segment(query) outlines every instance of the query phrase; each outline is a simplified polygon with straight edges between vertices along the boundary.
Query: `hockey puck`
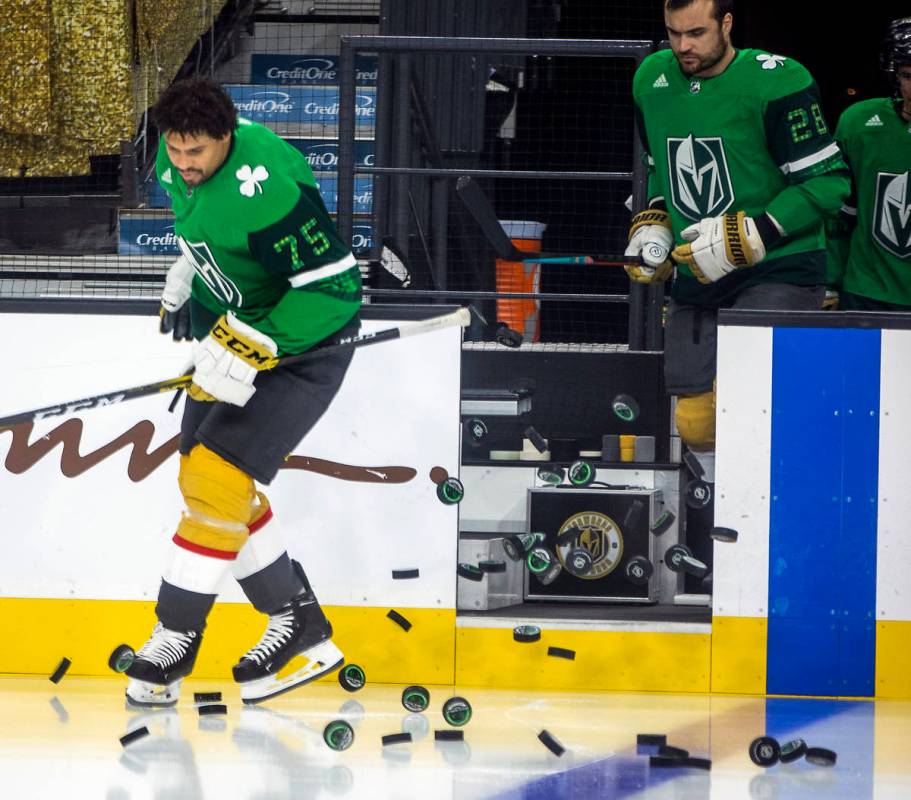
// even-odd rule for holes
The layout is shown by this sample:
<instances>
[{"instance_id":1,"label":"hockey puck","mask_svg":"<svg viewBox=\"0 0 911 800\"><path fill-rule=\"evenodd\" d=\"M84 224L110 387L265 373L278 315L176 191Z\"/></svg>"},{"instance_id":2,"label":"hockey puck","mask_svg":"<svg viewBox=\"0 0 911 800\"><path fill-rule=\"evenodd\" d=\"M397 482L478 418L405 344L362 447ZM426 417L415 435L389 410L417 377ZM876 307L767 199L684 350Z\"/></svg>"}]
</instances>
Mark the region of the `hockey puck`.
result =
<instances>
[{"instance_id":1,"label":"hockey puck","mask_svg":"<svg viewBox=\"0 0 911 800\"><path fill-rule=\"evenodd\" d=\"M539 467L536 473L539 480L549 485L559 485L563 483L565 476L565 471L563 467L551 463Z\"/></svg>"},{"instance_id":2,"label":"hockey puck","mask_svg":"<svg viewBox=\"0 0 911 800\"><path fill-rule=\"evenodd\" d=\"M550 646L548 648L547 655L568 660L575 660L576 654L574 650Z\"/></svg>"},{"instance_id":3,"label":"hockey puck","mask_svg":"<svg viewBox=\"0 0 911 800\"><path fill-rule=\"evenodd\" d=\"M541 637L541 630L538 626L530 625L517 626L513 630L513 639L518 642L525 643L531 643L539 641Z\"/></svg>"},{"instance_id":4,"label":"hockey puck","mask_svg":"<svg viewBox=\"0 0 911 800\"><path fill-rule=\"evenodd\" d=\"M620 419L625 422L632 422L638 418L640 411L637 401L631 396L624 394L619 394L612 399L611 406L614 414Z\"/></svg>"},{"instance_id":5,"label":"hockey puck","mask_svg":"<svg viewBox=\"0 0 911 800\"><path fill-rule=\"evenodd\" d=\"M401 614L394 610L390 610L387 614L387 617L401 627L405 632L409 631L413 624Z\"/></svg>"},{"instance_id":6,"label":"hockey puck","mask_svg":"<svg viewBox=\"0 0 911 800\"><path fill-rule=\"evenodd\" d=\"M529 571L536 575L546 572L555 562L555 558L552 552L548 548L540 546L536 546L527 554L526 561Z\"/></svg>"},{"instance_id":7,"label":"hockey puck","mask_svg":"<svg viewBox=\"0 0 911 800\"><path fill-rule=\"evenodd\" d=\"M560 758L566 750L557 739L545 729L543 729L538 733L538 738L547 749Z\"/></svg>"},{"instance_id":8,"label":"hockey puck","mask_svg":"<svg viewBox=\"0 0 911 800\"><path fill-rule=\"evenodd\" d=\"M406 732L402 733L398 733L385 735L382 736L382 744L385 746L400 743L412 742L412 737L411 733Z\"/></svg>"},{"instance_id":9,"label":"hockey puck","mask_svg":"<svg viewBox=\"0 0 911 800\"><path fill-rule=\"evenodd\" d=\"M464 731L459 730L437 729L434 733L435 741L464 741Z\"/></svg>"},{"instance_id":10,"label":"hockey puck","mask_svg":"<svg viewBox=\"0 0 911 800\"><path fill-rule=\"evenodd\" d=\"M440 501L447 505L454 505L459 503L464 497L465 490L461 481L457 478L449 477L437 484L436 491L437 496Z\"/></svg>"},{"instance_id":11,"label":"hockey puck","mask_svg":"<svg viewBox=\"0 0 911 800\"><path fill-rule=\"evenodd\" d=\"M523 436L529 440L534 447L539 453L543 453L547 451L548 447L547 441L541 436L533 426L528 426L523 432Z\"/></svg>"},{"instance_id":12,"label":"hockey puck","mask_svg":"<svg viewBox=\"0 0 911 800\"><path fill-rule=\"evenodd\" d=\"M472 716L472 708L469 702L464 698L456 696L449 699L444 703L442 710L442 714L445 721L450 725L456 727L461 727L468 723Z\"/></svg>"},{"instance_id":13,"label":"hockey puck","mask_svg":"<svg viewBox=\"0 0 911 800\"><path fill-rule=\"evenodd\" d=\"M222 696L221 692L209 692L211 693L196 692L194 695L194 702L199 703L208 703L219 702L222 700Z\"/></svg>"},{"instance_id":14,"label":"hockey puck","mask_svg":"<svg viewBox=\"0 0 911 800\"><path fill-rule=\"evenodd\" d=\"M54 684L58 684L65 674L71 665L71 661L67 658L63 657L54 672L49 676L49 680Z\"/></svg>"},{"instance_id":15,"label":"hockey puck","mask_svg":"<svg viewBox=\"0 0 911 800\"><path fill-rule=\"evenodd\" d=\"M622 525L623 529L631 528L636 526L642 513L645 508L645 504L642 500L634 499L628 508L624 517Z\"/></svg>"},{"instance_id":16,"label":"hockey puck","mask_svg":"<svg viewBox=\"0 0 911 800\"><path fill-rule=\"evenodd\" d=\"M392 570L392 580L401 580L416 579L420 577L419 569L406 569L402 570Z\"/></svg>"},{"instance_id":17,"label":"hockey puck","mask_svg":"<svg viewBox=\"0 0 911 800\"><path fill-rule=\"evenodd\" d=\"M803 739L797 738L780 745L780 762L784 764L796 761L805 756L808 748L806 743Z\"/></svg>"},{"instance_id":18,"label":"hockey puck","mask_svg":"<svg viewBox=\"0 0 911 800\"><path fill-rule=\"evenodd\" d=\"M457 574L461 577L471 581L478 582L483 581L484 574L479 567L466 563L459 562L457 566Z\"/></svg>"},{"instance_id":19,"label":"hockey puck","mask_svg":"<svg viewBox=\"0 0 911 800\"><path fill-rule=\"evenodd\" d=\"M689 469L695 478L702 478L705 473L705 469L692 451L686 450L682 456L682 461Z\"/></svg>"},{"instance_id":20,"label":"hockey puck","mask_svg":"<svg viewBox=\"0 0 911 800\"><path fill-rule=\"evenodd\" d=\"M554 540L558 546L574 546L582 532L579 528L572 526L559 532Z\"/></svg>"},{"instance_id":21,"label":"hockey puck","mask_svg":"<svg viewBox=\"0 0 911 800\"><path fill-rule=\"evenodd\" d=\"M204 716L220 714L227 714L227 706L224 704L207 704L198 706L198 712L199 716Z\"/></svg>"},{"instance_id":22,"label":"hockey puck","mask_svg":"<svg viewBox=\"0 0 911 800\"><path fill-rule=\"evenodd\" d=\"M483 573L506 573L506 564L504 561L494 560L485 560L479 561L478 566L479 570Z\"/></svg>"},{"instance_id":23,"label":"hockey puck","mask_svg":"<svg viewBox=\"0 0 911 800\"><path fill-rule=\"evenodd\" d=\"M509 535L503 538L503 547L504 551L509 558L515 561L520 561L524 560L531 549L538 541L542 541L547 537L542 533L529 533L518 535Z\"/></svg>"},{"instance_id":24,"label":"hockey puck","mask_svg":"<svg viewBox=\"0 0 911 800\"><path fill-rule=\"evenodd\" d=\"M467 421L465 424L470 444L475 447L479 447L487 437L488 433L487 425L480 419L474 418Z\"/></svg>"},{"instance_id":25,"label":"hockey puck","mask_svg":"<svg viewBox=\"0 0 911 800\"><path fill-rule=\"evenodd\" d=\"M804 755L806 761L816 766L827 767L834 767L837 760L837 754L833 751L829 749L818 747L808 747Z\"/></svg>"},{"instance_id":26,"label":"hockey puck","mask_svg":"<svg viewBox=\"0 0 911 800\"><path fill-rule=\"evenodd\" d=\"M708 570L707 566L701 561L692 556L682 556L680 559L680 571L701 578L707 574Z\"/></svg>"},{"instance_id":27,"label":"hockey puck","mask_svg":"<svg viewBox=\"0 0 911 800\"><path fill-rule=\"evenodd\" d=\"M720 527L713 527L709 534L711 538L719 542L732 543L736 542L738 538L738 531L732 528Z\"/></svg>"},{"instance_id":28,"label":"hockey puck","mask_svg":"<svg viewBox=\"0 0 911 800\"><path fill-rule=\"evenodd\" d=\"M689 757L683 758L678 758L656 755L649 757L649 763L651 767L662 768L695 768L711 770L711 762L709 759Z\"/></svg>"},{"instance_id":29,"label":"hockey puck","mask_svg":"<svg viewBox=\"0 0 911 800\"><path fill-rule=\"evenodd\" d=\"M753 763L759 766L766 768L773 766L779 762L780 756L780 746L777 740L772 737L766 736L761 736L754 739L750 744L748 750L749 756Z\"/></svg>"},{"instance_id":30,"label":"hockey puck","mask_svg":"<svg viewBox=\"0 0 911 800\"><path fill-rule=\"evenodd\" d=\"M653 734L639 733L637 736L637 745L646 745L659 746L666 745L667 738L665 734Z\"/></svg>"},{"instance_id":31,"label":"hockey puck","mask_svg":"<svg viewBox=\"0 0 911 800\"><path fill-rule=\"evenodd\" d=\"M688 482L685 489L685 502L688 507L695 510L701 509L706 507L712 502L712 492L711 485L703 480L697 478Z\"/></svg>"},{"instance_id":32,"label":"hockey puck","mask_svg":"<svg viewBox=\"0 0 911 800\"><path fill-rule=\"evenodd\" d=\"M653 564L644 556L635 556L627 562L625 569L625 573L629 581L636 585L646 585L654 572Z\"/></svg>"},{"instance_id":33,"label":"hockey puck","mask_svg":"<svg viewBox=\"0 0 911 800\"><path fill-rule=\"evenodd\" d=\"M583 577L592 571L594 560L589 550L583 547L577 547L570 550L565 560L567 570L573 575L579 577Z\"/></svg>"},{"instance_id":34,"label":"hockey puck","mask_svg":"<svg viewBox=\"0 0 911 800\"><path fill-rule=\"evenodd\" d=\"M665 565L673 572L679 572L682 568L681 564L684 557L692 557L692 552L686 545L680 544L675 544L668 548L664 556Z\"/></svg>"},{"instance_id":35,"label":"hockey puck","mask_svg":"<svg viewBox=\"0 0 911 800\"><path fill-rule=\"evenodd\" d=\"M512 348L517 348L522 344L523 340L522 334L509 328L505 323L499 321L496 333L496 341L501 345Z\"/></svg>"},{"instance_id":36,"label":"hockey puck","mask_svg":"<svg viewBox=\"0 0 911 800\"><path fill-rule=\"evenodd\" d=\"M429 704L430 700L430 693L424 686L414 685L405 688L402 693L401 700L403 706L407 711L418 713L425 711Z\"/></svg>"},{"instance_id":37,"label":"hockey puck","mask_svg":"<svg viewBox=\"0 0 911 800\"><path fill-rule=\"evenodd\" d=\"M650 531L654 536L659 536L666 532L673 524L676 518L673 512L665 509L650 526Z\"/></svg>"},{"instance_id":38,"label":"hockey puck","mask_svg":"<svg viewBox=\"0 0 911 800\"><path fill-rule=\"evenodd\" d=\"M125 644L121 644L114 649L109 657L108 662L109 667L116 673L122 673L131 667L135 658L135 653L132 647Z\"/></svg>"},{"instance_id":39,"label":"hockey puck","mask_svg":"<svg viewBox=\"0 0 911 800\"><path fill-rule=\"evenodd\" d=\"M348 749L354 741L354 731L351 725L345 720L333 720L326 725L323 732L323 740L331 750L341 751Z\"/></svg>"},{"instance_id":40,"label":"hockey puck","mask_svg":"<svg viewBox=\"0 0 911 800\"><path fill-rule=\"evenodd\" d=\"M125 747L135 741L149 735L149 731L146 726L142 726L120 737L120 742L123 747Z\"/></svg>"},{"instance_id":41,"label":"hockey puck","mask_svg":"<svg viewBox=\"0 0 911 800\"><path fill-rule=\"evenodd\" d=\"M363 668L356 664L351 663L344 666L338 673L338 680L343 689L349 692L355 692L363 688L366 683L366 677Z\"/></svg>"},{"instance_id":42,"label":"hockey puck","mask_svg":"<svg viewBox=\"0 0 911 800\"><path fill-rule=\"evenodd\" d=\"M583 460L577 460L570 465L567 474L570 484L578 488L582 488L588 486L594 481L596 471L590 462Z\"/></svg>"},{"instance_id":43,"label":"hockey puck","mask_svg":"<svg viewBox=\"0 0 911 800\"><path fill-rule=\"evenodd\" d=\"M658 749L657 755L660 756L678 759L689 758L689 753L687 750L666 744L661 744Z\"/></svg>"}]
</instances>

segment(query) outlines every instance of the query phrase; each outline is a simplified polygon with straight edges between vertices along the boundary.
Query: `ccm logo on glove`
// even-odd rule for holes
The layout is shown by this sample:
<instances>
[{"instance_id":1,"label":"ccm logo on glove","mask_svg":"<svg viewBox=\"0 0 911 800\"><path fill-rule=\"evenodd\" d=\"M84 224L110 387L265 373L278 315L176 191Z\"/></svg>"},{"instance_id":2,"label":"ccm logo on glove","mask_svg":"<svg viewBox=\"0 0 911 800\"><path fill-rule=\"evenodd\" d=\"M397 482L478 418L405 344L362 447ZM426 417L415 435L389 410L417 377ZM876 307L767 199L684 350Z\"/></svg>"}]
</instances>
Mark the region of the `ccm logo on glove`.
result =
<instances>
[{"instance_id":1,"label":"ccm logo on glove","mask_svg":"<svg viewBox=\"0 0 911 800\"><path fill-rule=\"evenodd\" d=\"M235 331L223 324L224 316L217 321L210 334L214 340L218 341L224 348L232 352L258 370L270 369L276 365L277 361L273 353L263 349L256 343L240 335Z\"/></svg>"}]
</instances>

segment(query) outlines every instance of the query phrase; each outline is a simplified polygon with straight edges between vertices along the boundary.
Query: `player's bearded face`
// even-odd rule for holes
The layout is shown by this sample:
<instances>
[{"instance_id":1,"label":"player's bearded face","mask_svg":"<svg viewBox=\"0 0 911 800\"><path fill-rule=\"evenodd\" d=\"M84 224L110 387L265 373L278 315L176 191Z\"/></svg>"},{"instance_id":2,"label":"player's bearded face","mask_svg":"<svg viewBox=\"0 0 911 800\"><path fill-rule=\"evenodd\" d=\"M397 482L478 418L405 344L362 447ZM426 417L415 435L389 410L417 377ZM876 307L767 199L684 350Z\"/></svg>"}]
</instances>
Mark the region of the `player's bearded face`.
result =
<instances>
[{"instance_id":1,"label":"player's bearded face","mask_svg":"<svg viewBox=\"0 0 911 800\"><path fill-rule=\"evenodd\" d=\"M701 76L717 65L729 51L730 45L729 33L731 21L730 15L726 15L724 20L720 21L714 17L714 3L710 0L697 0L697 2L676 11L665 11L665 21L669 42L683 73L690 76Z\"/></svg>"},{"instance_id":2,"label":"player's bearded face","mask_svg":"<svg viewBox=\"0 0 911 800\"><path fill-rule=\"evenodd\" d=\"M169 158L188 187L198 186L214 174L226 158L230 148L231 134L217 140L204 133L198 134L182 134L168 131L164 135L165 142Z\"/></svg>"},{"instance_id":3,"label":"player's bearded face","mask_svg":"<svg viewBox=\"0 0 911 800\"><path fill-rule=\"evenodd\" d=\"M906 113L911 113L911 64L904 64L898 67L897 74L900 94L903 101L904 109Z\"/></svg>"}]
</instances>

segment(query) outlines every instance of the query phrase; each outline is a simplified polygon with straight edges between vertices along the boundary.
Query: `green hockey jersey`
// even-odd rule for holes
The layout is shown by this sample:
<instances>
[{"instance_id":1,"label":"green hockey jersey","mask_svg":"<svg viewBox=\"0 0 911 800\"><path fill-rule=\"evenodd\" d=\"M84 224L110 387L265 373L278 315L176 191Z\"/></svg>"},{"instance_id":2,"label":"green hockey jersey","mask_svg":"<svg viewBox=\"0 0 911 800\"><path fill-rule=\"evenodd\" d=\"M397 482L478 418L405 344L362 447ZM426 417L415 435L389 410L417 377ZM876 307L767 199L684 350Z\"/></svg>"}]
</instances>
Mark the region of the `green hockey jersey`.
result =
<instances>
[{"instance_id":1,"label":"green hockey jersey","mask_svg":"<svg viewBox=\"0 0 911 800\"><path fill-rule=\"evenodd\" d=\"M754 217L768 212L786 235L769 248L766 259L754 267L737 270L711 285L699 284L687 266L679 264L671 295L680 302L712 307L727 304L742 288L762 282L783 282L802 285L825 284L824 217L836 214L850 190L846 167L821 111L818 90L809 72L795 60L753 49L739 50L725 71L714 78L696 78L683 74L672 51L658 51L645 59L634 76L633 91L639 128L649 166L649 202L663 201L669 212L677 244L683 243L679 232L700 219L742 210Z\"/></svg>"},{"instance_id":2,"label":"green hockey jersey","mask_svg":"<svg viewBox=\"0 0 911 800\"><path fill-rule=\"evenodd\" d=\"M354 316L361 304L361 278L355 257L340 239L322 201L310 167L302 154L267 128L240 118L226 160L205 182L189 190L171 162L162 136L157 157L157 174L160 184L170 194L175 215L175 231L181 251L194 264L193 298L216 315L232 310L239 318L275 340L281 355L300 353L340 329Z\"/></svg>"},{"instance_id":3,"label":"green hockey jersey","mask_svg":"<svg viewBox=\"0 0 911 800\"><path fill-rule=\"evenodd\" d=\"M833 287L880 301L911 306L911 162L911 123L903 120L893 100L885 97L855 103L844 111L837 126L836 137L853 176L853 191L836 224L830 226L829 257L829 282Z\"/></svg>"}]
</instances>

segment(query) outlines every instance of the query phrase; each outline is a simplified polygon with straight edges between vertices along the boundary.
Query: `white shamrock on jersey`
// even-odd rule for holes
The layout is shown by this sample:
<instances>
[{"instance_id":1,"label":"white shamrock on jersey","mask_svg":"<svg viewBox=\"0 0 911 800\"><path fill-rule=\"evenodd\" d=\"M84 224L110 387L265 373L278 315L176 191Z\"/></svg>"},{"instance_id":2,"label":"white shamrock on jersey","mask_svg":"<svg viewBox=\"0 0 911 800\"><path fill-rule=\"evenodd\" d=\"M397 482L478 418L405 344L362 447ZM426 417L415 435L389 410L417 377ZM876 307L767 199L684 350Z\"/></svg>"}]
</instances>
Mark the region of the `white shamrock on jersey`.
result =
<instances>
[{"instance_id":1,"label":"white shamrock on jersey","mask_svg":"<svg viewBox=\"0 0 911 800\"><path fill-rule=\"evenodd\" d=\"M779 55L761 54L755 58L762 64L762 68L770 70L782 65L787 58Z\"/></svg>"},{"instance_id":2,"label":"white shamrock on jersey","mask_svg":"<svg viewBox=\"0 0 911 800\"><path fill-rule=\"evenodd\" d=\"M253 197L256 190L262 193L262 188L260 184L269 178L269 174L265 167L260 165L252 168L248 165L244 165L236 171L236 177L241 183L239 189L241 194L247 197Z\"/></svg>"}]
</instances>

